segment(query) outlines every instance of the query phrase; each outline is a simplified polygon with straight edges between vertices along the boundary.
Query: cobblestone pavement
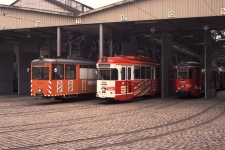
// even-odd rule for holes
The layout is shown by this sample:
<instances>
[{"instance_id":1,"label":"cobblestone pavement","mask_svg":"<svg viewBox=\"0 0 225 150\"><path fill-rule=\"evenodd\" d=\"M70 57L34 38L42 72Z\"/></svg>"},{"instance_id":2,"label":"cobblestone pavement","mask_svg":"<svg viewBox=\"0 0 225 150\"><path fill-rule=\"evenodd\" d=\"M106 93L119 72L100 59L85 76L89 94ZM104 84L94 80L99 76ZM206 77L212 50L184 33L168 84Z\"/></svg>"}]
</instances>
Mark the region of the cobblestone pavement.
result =
<instances>
[{"instance_id":1,"label":"cobblestone pavement","mask_svg":"<svg viewBox=\"0 0 225 150\"><path fill-rule=\"evenodd\" d=\"M112 150L120 149L149 149L157 150L178 149L202 149L219 150L225 148L225 91L220 91L215 98L206 100L203 98L186 99L172 98L165 99L157 98L142 99L130 102L122 103L104 103L98 100L88 100L68 102L43 100L37 100L33 97L29 97L13 95L0 95L0 149L64 149L114 149Z\"/></svg>"}]
</instances>

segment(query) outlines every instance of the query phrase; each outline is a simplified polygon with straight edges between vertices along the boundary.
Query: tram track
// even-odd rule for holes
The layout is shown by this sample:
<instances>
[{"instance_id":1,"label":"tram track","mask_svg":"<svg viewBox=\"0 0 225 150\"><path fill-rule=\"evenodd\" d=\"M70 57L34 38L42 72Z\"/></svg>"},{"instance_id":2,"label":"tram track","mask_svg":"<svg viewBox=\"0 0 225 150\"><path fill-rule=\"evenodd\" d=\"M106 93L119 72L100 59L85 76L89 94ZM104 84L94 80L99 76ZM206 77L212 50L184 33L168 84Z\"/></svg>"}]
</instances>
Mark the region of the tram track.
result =
<instances>
[{"instance_id":1,"label":"tram track","mask_svg":"<svg viewBox=\"0 0 225 150\"><path fill-rule=\"evenodd\" d=\"M73 143L77 145L82 145L85 147L75 147L78 149L93 149L104 148L121 145L122 144L128 144L144 140L153 139L159 138L164 136L181 132L202 126L214 121L223 115L225 111L224 108L224 100L221 100L215 104L197 113L183 119L156 126L139 129L131 131L112 134L109 133L104 135L88 137L89 138L83 138L65 141L57 141L56 143L52 142L52 143L41 144L31 145L33 146L20 147L23 149L38 148L48 146L64 144ZM87 144L95 142L95 146L89 145ZM110 142L111 140L117 142ZM103 144L102 141L106 141ZM120 139L121 140L116 140L116 139ZM81 144L84 143L86 144Z\"/></svg>"},{"instance_id":2,"label":"tram track","mask_svg":"<svg viewBox=\"0 0 225 150\"><path fill-rule=\"evenodd\" d=\"M49 105L42 109L38 110L34 110L31 108L37 108L37 105L29 105L29 106L22 107L19 109L23 109L25 108L29 110L30 111L19 112L18 106L15 110L15 107L14 110L11 110L11 112L12 113L1 113L1 111L5 109L7 110L8 108L1 109L0 114L0 116L9 116L11 115L16 116L16 115L20 116L21 114L30 115L35 114L33 115L38 114L40 113L38 112L40 112L51 113L55 111L51 111L56 109L56 112L60 112L58 111L57 110L62 109L61 113L62 111L63 113L64 109L72 109L74 108L79 109L85 107L90 108L92 108L88 106L98 105L96 104L87 104L88 102L93 101L95 100L89 100L87 101L81 101L84 103L76 105L75 103L77 102L74 102L75 106L71 106L69 105L73 103L57 103L60 104L67 104L65 105L59 106L53 105ZM44 103L40 104L37 104L40 105L47 105ZM16 111L14 112L12 112L12 111ZM52 108L49 108L50 107Z\"/></svg>"},{"instance_id":3,"label":"tram track","mask_svg":"<svg viewBox=\"0 0 225 150\"><path fill-rule=\"evenodd\" d=\"M8 108L1 109L0 114L0 116L6 116L8 117L13 116L11 117L17 116L21 116L23 113L26 117L27 116L38 114L41 112L44 113L50 113L61 112L65 112L65 108L67 112L68 111L71 111L75 109L93 109L99 107L101 107L101 103L100 105L96 100L89 100L87 101L82 101L82 104L77 103L69 103L67 104L69 105L63 105L59 107L60 106L50 106L54 108L52 108L46 107L40 110L33 110L32 107L34 108L38 105L35 106L31 105L25 107L25 108L29 110L30 111L27 111L19 112L18 108L13 110L11 110L10 114L9 112L5 113L1 113L1 111L5 112L4 109L8 110L6 109ZM96 103L86 104L90 102L90 101L94 101ZM76 105L75 106L70 106L69 104L74 104ZM122 103L118 105L122 105L127 103ZM59 103L62 104L66 104L64 103ZM24 107L23 107L20 108L24 109ZM45 103L42 104L45 105ZM61 109L60 111L58 110ZM77 106L76 104L78 104ZM104 107L106 107L105 105Z\"/></svg>"},{"instance_id":4,"label":"tram track","mask_svg":"<svg viewBox=\"0 0 225 150\"><path fill-rule=\"evenodd\" d=\"M201 126L209 123L217 119L222 115L224 114L224 107L220 106L220 104L222 104L224 100L222 100L218 102L197 113L179 120L172 122L168 122L168 123L140 129L129 131L112 134L110 133L103 134L99 136L93 135L92 136L92 137L85 138L79 137L76 139L71 139L60 141L59 139L56 143L52 142L49 142L41 144L32 145L32 146L19 147L19 149L25 149L38 148L36 147L42 148L46 146L58 145L62 144L75 143L75 145L84 145L87 147L75 147L78 149L87 149L85 148L92 149L103 148L115 146L123 144L128 144L134 142L136 142L147 139L153 139L157 138L171 134L173 134ZM110 139L115 139L116 142L110 143L112 142L106 142L112 140ZM93 143L94 141L95 145L95 146L88 145L89 143ZM100 141L106 141L105 144L104 144ZM155 111L159 111L159 109L155 109ZM218 110L218 113L213 111ZM140 135L139 138L135 136ZM212 112L212 115L208 115L208 113L211 114ZM116 139L120 139L121 140L116 140ZM197 119L197 124L196 122ZM84 144L81 143L86 143Z\"/></svg>"},{"instance_id":5,"label":"tram track","mask_svg":"<svg viewBox=\"0 0 225 150\"><path fill-rule=\"evenodd\" d=\"M63 126L69 126L74 123L79 124L78 121L82 122L80 124L87 123L91 121L83 122L81 121L83 120L97 118L101 117L105 117L105 119L96 119L99 121L104 121L108 120L107 116L111 116L116 114L115 119L119 116L124 113L132 112L134 113L130 114L131 115L124 114L124 117L127 117L135 115L136 112L135 111L143 110L144 109L148 109L155 106L155 104L151 104L153 105L150 105L142 107L135 107L134 109L130 109L125 111L122 111L114 113L110 113L96 116L96 115L86 117L74 118L57 121L55 121L47 122L47 124L54 124L53 126L37 128L33 129L25 129L27 130L31 130L44 129L49 128L49 129L57 127L61 127L63 121ZM158 102L156 105L161 105L154 110L158 110L162 108L167 107L178 104L183 102L185 101L175 101L177 102L172 101L172 103L169 101L165 101L158 104ZM24 127L36 125L46 125L46 121L42 123L36 123L32 124L20 125L8 126L0 127L0 129L7 128L18 128L19 126ZM0 130L0 133L10 132L19 131L23 131L23 129L19 130L18 129L16 130L1 132ZM121 106L121 110L122 108L124 106ZM105 109L105 106L101 107L103 108L104 107ZM73 120L76 119L75 121ZM45 111L44 113L46 113ZM170 104L167 104L168 103ZM57 124L58 123L60 124ZM55 125L56 124L58 125Z\"/></svg>"}]
</instances>

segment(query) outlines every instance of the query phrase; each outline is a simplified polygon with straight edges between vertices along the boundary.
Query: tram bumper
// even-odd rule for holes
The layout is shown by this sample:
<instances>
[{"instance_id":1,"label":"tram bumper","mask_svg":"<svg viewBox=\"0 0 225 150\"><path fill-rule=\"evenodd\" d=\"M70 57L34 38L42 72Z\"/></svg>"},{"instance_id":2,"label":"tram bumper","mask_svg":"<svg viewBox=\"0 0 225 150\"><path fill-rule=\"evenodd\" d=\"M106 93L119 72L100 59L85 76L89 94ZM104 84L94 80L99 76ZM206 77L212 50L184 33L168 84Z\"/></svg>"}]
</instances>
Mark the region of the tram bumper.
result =
<instances>
[{"instance_id":1,"label":"tram bumper","mask_svg":"<svg viewBox=\"0 0 225 150\"><path fill-rule=\"evenodd\" d=\"M177 90L176 93L177 96L187 96L191 94L191 91L189 90Z\"/></svg>"}]
</instances>

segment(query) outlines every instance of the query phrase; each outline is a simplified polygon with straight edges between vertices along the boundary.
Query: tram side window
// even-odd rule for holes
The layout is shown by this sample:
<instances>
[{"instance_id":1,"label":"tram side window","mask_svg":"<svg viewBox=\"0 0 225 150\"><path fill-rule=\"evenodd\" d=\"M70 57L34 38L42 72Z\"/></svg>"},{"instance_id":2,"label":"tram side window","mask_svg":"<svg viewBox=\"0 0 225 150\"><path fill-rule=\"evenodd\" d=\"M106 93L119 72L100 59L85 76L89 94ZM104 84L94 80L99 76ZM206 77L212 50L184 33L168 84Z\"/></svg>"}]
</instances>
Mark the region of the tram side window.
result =
<instances>
[{"instance_id":1,"label":"tram side window","mask_svg":"<svg viewBox=\"0 0 225 150\"><path fill-rule=\"evenodd\" d=\"M140 79L140 67L139 66L135 66L134 69L134 79Z\"/></svg>"},{"instance_id":2,"label":"tram side window","mask_svg":"<svg viewBox=\"0 0 225 150\"><path fill-rule=\"evenodd\" d=\"M150 67L146 67L146 77L147 79L151 79L151 68Z\"/></svg>"},{"instance_id":3,"label":"tram side window","mask_svg":"<svg viewBox=\"0 0 225 150\"><path fill-rule=\"evenodd\" d=\"M196 79L200 79L200 69L197 69L196 72Z\"/></svg>"},{"instance_id":4,"label":"tram side window","mask_svg":"<svg viewBox=\"0 0 225 150\"><path fill-rule=\"evenodd\" d=\"M141 67L141 79L145 79L146 78L145 71L145 67Z\"/></svg>"},{"instance_id":5,"label":"tram side window","mask_svg":"<svg viewBox=\"0 0 225 150\"><path fill-rule=\"evenodd\" d=\"M155 71L156 69L155 74L155 79L161 79L160 68L156 68Z\"/></svg>"},{"instance_id":6,"label":"tram side window","mask_svg":"<svg viewBox=\"0 0 225 150\"><path fill-rule=\"evenodd\" d=\"M70 65L66 65L66 79L76 79L76 66Z\"/></svg>"},{"instance_id":7,"label":"tram side window","mask_svg":"<svg viewBox=\"0 0 225 150\"><path fill-rule=\"evenodd\" d=\"M152 75L152 79L155 79L155 68L152 68L152 72L151 70Z\"/></svg>"},{"instance_id":8,"label":"tram side window","mask_svg":"<svg viewBox=\"0 0 225 150\"><path fill-rule=\"evenodd\" d=\"M55 80L59 80L64 79L64 65L62 64L53 64L52 67L52 79Z\"/></svg>"},{"instance_id":9,"label":"tram side window","mask_svg":"<svg viewBox=\"0 0 225 150\"><path fill-rule=\"evenodd\" d=\"M132 79L131 78L131 68L128 68L128 80Z\"/></svg>"},{"instance_id":10,"label":"tram side window","mask_svg":"<svg viewBox=\"0 0 225 150\"><path fill-rule=\"evenodd\" d=\"M125 67L122 67L121 80L125 80Z\"/></svg>"},{"instance_id":11,"label":"tram side window","mask_svg":"<svg viewBox=\"0 0 225 150\"><path fill-rule=\"evenodd\" d=\"M188 79L192 79L193 77L192 76L193 70L188 70Z\"/></svg>"}]
</instances>

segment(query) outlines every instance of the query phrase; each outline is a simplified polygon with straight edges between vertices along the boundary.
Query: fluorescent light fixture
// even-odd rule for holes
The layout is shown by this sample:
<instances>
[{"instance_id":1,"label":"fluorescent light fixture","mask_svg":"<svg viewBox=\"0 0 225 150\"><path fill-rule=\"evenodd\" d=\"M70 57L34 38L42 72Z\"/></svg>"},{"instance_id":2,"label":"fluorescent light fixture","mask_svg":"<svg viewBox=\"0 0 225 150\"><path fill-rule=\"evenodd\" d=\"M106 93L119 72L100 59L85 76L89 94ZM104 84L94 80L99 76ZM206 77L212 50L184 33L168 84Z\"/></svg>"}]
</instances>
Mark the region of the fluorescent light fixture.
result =
<instances>
[{"instance_id":1,"label":"fluorescent light fixture","mask_svg":"<svg viewBox=\"0 0 225 150\"><path fill-rule=\"evenodd\" d=\"M206 43L195 43L192 45L204 45Z\"/></svg>"},{"instance_id":2,"label":"fluorescent light fixture","mask_svg":"<svg viewBox=\"0 0 225 150\"><path fill-rule=\"evenodd\" d=\"M185 35L180 37L184 38L193 38L195 36L191 35Z\"/></svg>"},{"instance_id":3,"label":"fluorescent light fixture","mask_svg":"<svg viewBox=\"0 0 225 150\"><path fill-rule=\"evenodd\" d=\"M13 31L17 32L27 32L31 30L29 29L20 29L16 30Z\"/></svg>"}]
</instances>

